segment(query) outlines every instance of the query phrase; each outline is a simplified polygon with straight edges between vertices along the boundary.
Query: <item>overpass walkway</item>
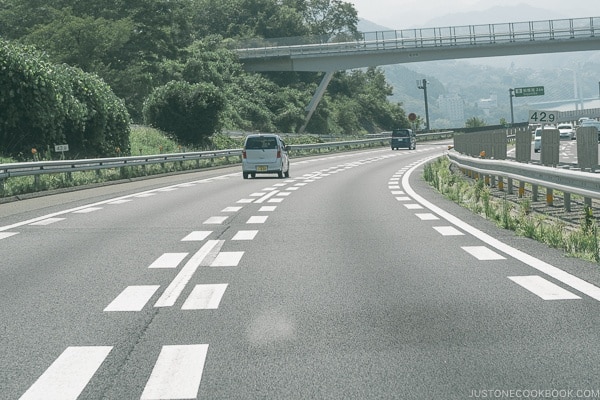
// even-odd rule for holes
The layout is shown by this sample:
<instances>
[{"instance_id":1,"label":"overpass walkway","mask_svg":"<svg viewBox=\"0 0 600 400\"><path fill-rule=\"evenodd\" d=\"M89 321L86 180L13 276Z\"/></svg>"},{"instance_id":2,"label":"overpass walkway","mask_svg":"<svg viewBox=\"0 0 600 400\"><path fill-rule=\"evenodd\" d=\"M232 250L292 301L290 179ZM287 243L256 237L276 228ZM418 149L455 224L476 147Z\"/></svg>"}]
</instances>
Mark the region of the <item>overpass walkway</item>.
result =
<instances>
[{"instance_id":1,"label":"overpass walkway","mask_svg":"<svg viewBox=\"0 0 600 400\"><path fill-rule=\"evenodd\" d=\"M271 39L260 39L238 43L236 51L246 71L302 71L325 72L325 76L307 109L307 122L323 94L334 72L344 70L374 66L440 60L535 54L600 50L600 17L489 24L431 28L423 28L362 33L356 38L350 38L346 33L333 37L306 37Z\"/></svg>"}]
</instances>

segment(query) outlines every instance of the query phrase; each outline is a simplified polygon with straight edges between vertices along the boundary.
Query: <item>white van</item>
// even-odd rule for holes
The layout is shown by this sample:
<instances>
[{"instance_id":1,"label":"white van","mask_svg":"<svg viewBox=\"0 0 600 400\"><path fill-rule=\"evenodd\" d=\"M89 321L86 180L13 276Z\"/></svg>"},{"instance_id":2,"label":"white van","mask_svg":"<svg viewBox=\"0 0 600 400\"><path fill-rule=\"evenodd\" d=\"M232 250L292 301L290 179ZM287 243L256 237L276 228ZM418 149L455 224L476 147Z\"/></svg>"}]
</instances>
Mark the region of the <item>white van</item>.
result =
<instances>
[{"instance_id":1,"label":"white van","mask_svg":"<svg viewBox=\"0 0 600 400\"><path fill-rule=\"evenodd\" d=\"M289 163L288 148L280 137L275 134L253 134L246 137L242 153L242 170L243 178L246 179L250 176L255 179L257 173L262 174L277 174L279 178L289 177Z\"/></svg>"}]
</instances>

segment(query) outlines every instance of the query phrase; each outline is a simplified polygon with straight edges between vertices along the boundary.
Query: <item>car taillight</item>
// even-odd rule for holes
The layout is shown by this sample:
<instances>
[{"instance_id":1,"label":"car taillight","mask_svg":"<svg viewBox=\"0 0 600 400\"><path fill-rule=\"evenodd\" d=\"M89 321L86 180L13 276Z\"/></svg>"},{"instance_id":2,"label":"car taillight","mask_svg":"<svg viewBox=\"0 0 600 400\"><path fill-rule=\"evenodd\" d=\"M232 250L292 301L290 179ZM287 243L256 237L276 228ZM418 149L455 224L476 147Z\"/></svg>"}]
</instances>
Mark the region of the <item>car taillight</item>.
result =
<instances>
[{"instance_id":1,"label":"car taillight","mask_svg":"<svg viewBox=\"0 0 600 400\"><path fill-rule=\"evenodd\" d=\"M246 151L244 148L242 151L242 158L245 159L247 158Z\"/></svg>"},{"instance_id":2,"label":"car taillight","mask_svg":"<svg viewBox=\"0 0 600 400\"><path fill-rule=\"evenodd\" d=\"M277 153L276 159L277 158L281 158L281 150L278 146Z\"/></svg>"}]
</instances>

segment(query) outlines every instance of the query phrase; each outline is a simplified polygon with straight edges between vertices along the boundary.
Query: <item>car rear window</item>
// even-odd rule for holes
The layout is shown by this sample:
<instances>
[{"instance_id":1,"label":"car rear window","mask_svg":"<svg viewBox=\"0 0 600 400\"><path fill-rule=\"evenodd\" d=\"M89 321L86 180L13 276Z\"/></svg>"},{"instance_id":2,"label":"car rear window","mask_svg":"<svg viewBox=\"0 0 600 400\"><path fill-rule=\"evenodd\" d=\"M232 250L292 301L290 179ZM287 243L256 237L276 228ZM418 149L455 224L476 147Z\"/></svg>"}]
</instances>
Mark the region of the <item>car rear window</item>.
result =
<instances>
[{"instance_id":1,"label":"car rear window","mask_svg":"<svg viewBox=\"0 0 600 400\"><path fill-rule=\"evenodd\" d=\"M254 150L269 149L277 149L277 141L275 137L251 137L247 139L246 145L246 149Z\"/></svg>"},{"instance_id":2,"label":"car rear window","mask_svg":"<svg viewBox=\"0 0 600 400\"><path fill-rule=\"evenodd\" d=\"M409 131L407 130L394 130L392 133L392 137L409 137Z\"/></svg>"}]
</instances>

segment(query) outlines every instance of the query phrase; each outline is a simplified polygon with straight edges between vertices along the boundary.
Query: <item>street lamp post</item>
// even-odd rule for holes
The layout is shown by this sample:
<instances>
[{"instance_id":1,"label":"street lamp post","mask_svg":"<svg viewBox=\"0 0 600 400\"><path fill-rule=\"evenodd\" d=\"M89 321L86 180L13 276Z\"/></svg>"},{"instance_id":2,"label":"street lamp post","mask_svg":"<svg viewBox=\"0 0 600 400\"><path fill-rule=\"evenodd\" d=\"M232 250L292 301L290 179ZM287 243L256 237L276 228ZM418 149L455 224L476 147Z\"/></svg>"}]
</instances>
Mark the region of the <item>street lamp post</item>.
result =
<instances>
[{"instance_id":1,"label":"street lamp post","mask_svg":"<svg viewBox=\"0 0 600 400\"><path fill-rule=\"evenodd\" d=\"M426 115L426 131L430 131L429 116L428 106L427 91L427 83L428 83L426 79L421 79L423 80L417 80L417 87L420 89L424 90L425 113Z\"/></svg>"},{"instance_id":2,"label":"street lamp post","mask_svg":"<svg viewBox=\"0 0 600 400\"><path fill-rule=\"evenodd\" d=\"M515 125L514 124L514 118L513 103L514 89L510 88L509 91L510 101L511 119L511 126Z\"/></svg>"}]
</instances>

